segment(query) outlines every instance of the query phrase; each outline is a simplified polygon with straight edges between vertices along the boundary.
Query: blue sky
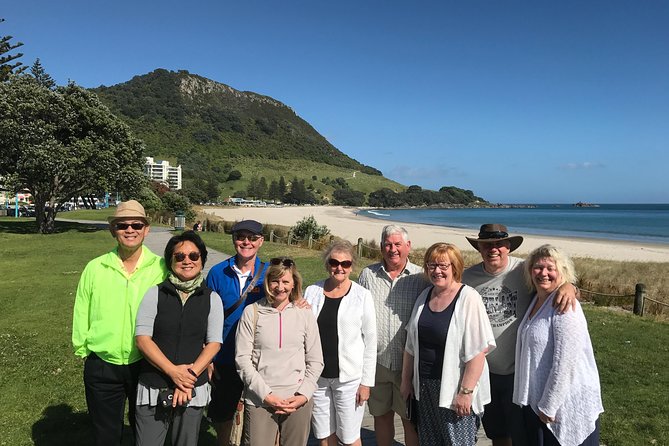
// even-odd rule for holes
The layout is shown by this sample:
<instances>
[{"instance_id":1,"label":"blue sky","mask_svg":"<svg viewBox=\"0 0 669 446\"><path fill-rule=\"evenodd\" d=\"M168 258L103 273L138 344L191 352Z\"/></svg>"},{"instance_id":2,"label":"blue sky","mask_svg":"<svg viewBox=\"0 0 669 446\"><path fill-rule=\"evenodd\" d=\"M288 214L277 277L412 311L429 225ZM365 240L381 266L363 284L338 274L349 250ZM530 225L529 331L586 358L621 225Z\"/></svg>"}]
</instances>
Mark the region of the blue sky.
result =
<instances>
[{"instance_id":1,"label":"blue sky","mask_svg":"<svg viewBox=\"0 0 669 446\"><path fill-rule=\"evenodd\" d=\"M117 84L159 68L189 71L236 88L268 95L289 105L341 151L406 185L416 184L431 189L452 185L471 190L489 201L505 203L637 202L669 203L669 2L657 0L551 1L335 1L132 1L71 0L64 2L21 0L2 5L0 35L12 35L24 44L22 61L29 66L37 57L60 85L72 80L86 87Z\"/></svg>"}]
</instances>

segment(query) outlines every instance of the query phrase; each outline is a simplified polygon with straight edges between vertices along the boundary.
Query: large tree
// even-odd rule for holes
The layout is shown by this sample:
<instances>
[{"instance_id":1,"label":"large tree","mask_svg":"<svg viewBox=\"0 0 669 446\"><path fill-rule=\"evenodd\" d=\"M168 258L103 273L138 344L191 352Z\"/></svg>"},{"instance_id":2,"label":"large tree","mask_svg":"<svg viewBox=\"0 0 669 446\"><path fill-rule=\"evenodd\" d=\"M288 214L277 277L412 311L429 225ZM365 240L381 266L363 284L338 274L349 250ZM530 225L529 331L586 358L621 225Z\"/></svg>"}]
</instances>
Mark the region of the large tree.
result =
<instances>
[{"instance_id":1,"label":"large tree","mask_svg":"<svg viewBox=\"0 0 669 446\"><path fill-rule=\"evenodd\" d=\"M118 191L128 196L136 195L147 182L143 174L142 142L131 135L128 127L105 107L93 93L73 84L51 90L29 75L11 76L8 82L0 83L0 153L0 174L12 180L15 187L28 189L34 197L38 228L41 233L53 233L57 204L79 195L99 195L106 191Z\"/></svg>"},{"instance_id":2,"label":"large tree","mask_svg":"<svg viewBox=\"0 0 669 446\"><path fill-rule=\"evenodd\" d=\"M7 54L11 51L22 46L22 42L12 43L11 41L13 37L11 36L2 36L0 39L0 82L8 80L11 73L17 74L25 70L26 66L22 66L22 62L15 60L23 56L23 53ZM0 24L6 20L1 18L0 18Z\"/></svg>"}]
</instances>

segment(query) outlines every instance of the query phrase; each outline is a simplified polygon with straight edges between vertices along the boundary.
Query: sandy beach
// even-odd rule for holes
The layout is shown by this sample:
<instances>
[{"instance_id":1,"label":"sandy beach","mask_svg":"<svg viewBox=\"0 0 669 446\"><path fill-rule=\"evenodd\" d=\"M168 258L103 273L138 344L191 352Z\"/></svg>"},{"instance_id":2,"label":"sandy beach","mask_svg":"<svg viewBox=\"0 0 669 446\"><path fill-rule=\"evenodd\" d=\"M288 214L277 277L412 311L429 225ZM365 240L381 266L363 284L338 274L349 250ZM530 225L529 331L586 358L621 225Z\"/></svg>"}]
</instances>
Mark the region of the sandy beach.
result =
<instances>
[{"instance_id":1,"label":"sandy beach","mask_svg":"<svg viewBox=\"0 0 669 446\"><path fill-rule=\"evenodd\" d=\"M379 241L382 228L389 222L356 215L358 209L334 206L291 206L289 207L267 207L263 208L247 207L202 208L203 212L221 217L228 220L254 219L264 224L268 223L287 226L292 226L305 217L312 215L320 225L326 225L333 234L355 243L358 239ZM587 257L610 260L657 262L669 262L669 245L652 244L579 238L547 237L521 234L524 238L524 242L516 252L527 253L545 243L550 243L563 249L572 257ZM478 230L466 230L421 224L399 223L408 230L413 248L425 248L436 242L446 242L454 244L462 250L474 250L464 237L476 237Z\"/></svg>"}]
</instances>

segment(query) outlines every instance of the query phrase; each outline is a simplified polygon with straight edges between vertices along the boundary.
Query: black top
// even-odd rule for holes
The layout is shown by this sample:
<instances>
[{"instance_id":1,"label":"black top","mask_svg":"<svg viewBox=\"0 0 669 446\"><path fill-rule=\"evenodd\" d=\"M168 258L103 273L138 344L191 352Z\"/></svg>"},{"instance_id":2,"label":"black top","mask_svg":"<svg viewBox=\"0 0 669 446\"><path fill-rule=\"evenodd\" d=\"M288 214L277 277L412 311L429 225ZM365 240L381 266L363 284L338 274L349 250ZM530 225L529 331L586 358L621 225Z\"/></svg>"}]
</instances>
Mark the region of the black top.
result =
<instances>
[{"instance_id":1,"label":"black top","mask_svg":"<svg viewBox=\"0 0 669 446\"><path fill-rule=\"evenodd\" d=\"M339 308L343 297L337 298L331 298L325 297L323 306L317 319L321 341L324 363L324 368L321 377L328 378L339 378L338 344L338 340L337 321Z\"/></svg>"},{"instance_id":2,"label":"black top","mask_svg":"<svg viewBox=\"0 0 669 446\"><path fill-rule=\"evenodd\" d=\"M208 317L210 310L210 298L211 290L203 284L183 304L174 285L167 279L158 286L158 296L157 311L152 338L163 354L174 364L191 364L197 359L201 352L206 339ZM156 388L175 387L169 377L146 360L141 359L139 381L149 387ZM207 373L203 373L197 378L196 387L207 382Z\"/></svg>"},{"instance_id":3,"label":"black top","mask_svg":"<svg viewBox=\"0 0 669 446\"><path fill-rule=\"evenodd\" d=\"M418 332L419 376L422 378L441 379L443 365L445 345L449 328L454 311L455 305L460 295L462 288L461 287L452 301L447 308L439 312L435 312L430 309L429 304L433 289L428 294L418 322Z\"/></svg>"}]
</instances>

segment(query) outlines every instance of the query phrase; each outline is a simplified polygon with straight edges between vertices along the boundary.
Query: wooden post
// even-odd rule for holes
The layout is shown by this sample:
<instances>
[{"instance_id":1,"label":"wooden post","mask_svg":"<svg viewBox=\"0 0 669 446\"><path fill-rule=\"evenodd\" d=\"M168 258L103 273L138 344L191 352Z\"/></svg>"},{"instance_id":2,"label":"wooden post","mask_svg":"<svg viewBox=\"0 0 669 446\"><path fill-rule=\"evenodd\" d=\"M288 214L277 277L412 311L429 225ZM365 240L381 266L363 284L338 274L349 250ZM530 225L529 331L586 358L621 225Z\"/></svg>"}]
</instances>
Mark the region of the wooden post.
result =
<instances>
[{"instance_id":1,"label":"wooden post","mask_svg":"<svg viewBox=\"0 0 669 446\"><path fill-rule=\"evenodd\" d=\"M274 241L274 232L273 228L270 232L269 241L273 243Z\"/></svg>"},{"instance_id":2,"label":"wooden post","mask_svg":"<svg viewBox=\"0 0 669 446\"><path fill-rule=\"evenodd\" d=\"M292 232L293 231L289 231L288 233L287 240L287 244L289 245L291 244Z\"/></svg>"},{"instance_id":3,"label":"wooden post","mask_svg":"<svg viewBox=\"0 0 669 446\"><path fill-rule=\"evenodd\" d=\"M635 289L635 295L634 306L633 311L635 315L643 316L644 305L645 291L645 285L641 283L637 283Z\"/></svg>"},{"instance_id":4,"label":"wooden post","mask_svg":"<svg viewBox=\"0 0 669 446\"><path fill-rule=\"evenodd\" d=\"M364 238L358 238L357 245L357 254L358 258L360 258L362 257L363 239Z\"/></svg>"},{"instance_id":5,"label":"wooden post","mask_svg":"<svg viewBox=\"0 0 669 446\"><path fill-rule=\"evenodd\" d=\"M309 234L308 243L308 248L311 249L312 249L313 241L313 237L311 233Z\"/></svg>"}]
</instances>

